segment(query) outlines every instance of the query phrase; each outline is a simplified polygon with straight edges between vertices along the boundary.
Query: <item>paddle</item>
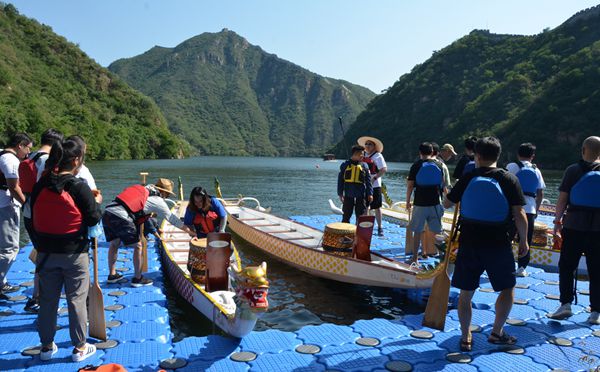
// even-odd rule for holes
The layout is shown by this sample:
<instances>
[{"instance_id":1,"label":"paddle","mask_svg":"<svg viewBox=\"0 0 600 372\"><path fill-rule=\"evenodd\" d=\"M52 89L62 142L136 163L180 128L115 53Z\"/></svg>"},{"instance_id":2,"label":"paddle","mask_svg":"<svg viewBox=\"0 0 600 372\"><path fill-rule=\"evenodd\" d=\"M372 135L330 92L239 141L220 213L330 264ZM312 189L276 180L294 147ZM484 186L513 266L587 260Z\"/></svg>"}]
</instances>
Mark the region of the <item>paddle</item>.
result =
<instances>
[{"instance_id":1,"label":"paddle","mask_svg":"<svg viewBox=\"0 0 600 372\"><path fill-rule=\"evenodd\" d=\"M144 230L144 225L143 222L140 228L140 240L142 244L142 255L141 259L142 261L141 272L142 274L147 272L148 270L148 261L147 244L147 240L145 239ZM141 180L141 184L145 186L146 184L146 177L150 174L147 172L140 172Z\"/></svg>"},{"instance_id":2,"label":"paddle","mask_svg":"<svg viewBox=\"0 0 600 372\"><path fill-rule=\"evenodd\" d=\"M356 243L353 247L353 257L362 260L370 262L371 260L370 247L374 225L375 217L371 216L364 215L358 217L357 224L356 239Z\"/></svg>"},{"instance_id":3,"label":"paddle","mask_svg":"<svg viewBox=\"0 0 600 372\"><path fill-rule=\"evenodd\" d=\"M427 304L422 324L424 326L443 331L444 329L448 305L450 286L450 279L447 270L449 262L451 250L451 246L457 233L456 228L457 217L458 217L459 204L456 204L452 223L451 231L447 241L446 249L442 266L442 272L435 277Z\"/></svg>"},{"instance_id":4,"label":"paddle","mask_svg":"<svg viewBox=\"0 0 600 372\"><path fill-rule=\"evenodd\" d=\"M407 222L405 240L405 254L407 254L410 248L411 252L413 252L412 251L414 235L411 229L410 230L411 225L411 221L412 209L407 209L408 220Z\"/></svg>"},{"instance_id":5,"label":"paddle","mask_svg":"<svg viewBox=\"0 0 600 372\"><path fill-rule=\"evenodd\" d=\"M97 251L98 247L97 238L93 238L93 259L94 281L90 286L88 295L89 301L88 313L89 325L89 335L97 339L105 341L107 340L104 306L102 291L98 283L98 256Z\"/></svg>"}]
</instances>

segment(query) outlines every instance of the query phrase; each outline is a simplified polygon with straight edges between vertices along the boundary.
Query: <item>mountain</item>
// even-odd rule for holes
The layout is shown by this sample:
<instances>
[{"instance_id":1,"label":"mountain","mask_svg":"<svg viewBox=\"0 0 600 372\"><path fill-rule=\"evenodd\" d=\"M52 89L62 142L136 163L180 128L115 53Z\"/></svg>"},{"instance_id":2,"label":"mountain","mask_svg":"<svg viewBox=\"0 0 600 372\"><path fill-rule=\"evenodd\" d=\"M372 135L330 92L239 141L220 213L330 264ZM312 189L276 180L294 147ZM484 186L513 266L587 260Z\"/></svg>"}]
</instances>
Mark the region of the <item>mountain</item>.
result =
<instances>
[{"instance_id":1,"label":"mountain","mask_svg":"<svg viewBox=\"0 0 600 372\"><path fill-rule=\"evenodd\" d=\"M463 139L470 135L496 135L503 143L503 161L514 159L517 146L523 142L534 142L538 148L536 161L540 166L559 168L580 158L579 147L586 136L600 134L600 5L575 15L558 27L533 36L499 35L482 30L476 30L439 51L422 64L415 66L410 73L404 75L385 93L374 98L349 129L345 142L352 143L360 136L368 134L379 138L384 142L386 159L401 161L413 161L418 153L418 144L423 141L450 142L460 151ZM339 156L344 153L342 141L333 149Z\"/></svg>"},{"instance_id":2,"label":"mountain","mask_svg":"<svg viewBox=\"0 0 600 372\"><path fill-rule=\"evenodd\" d=\"M320 76L272 54L267 53L232 31L225 29L217 33L204 33L189 39L173 48L155 47L136 57L116 61L108 67L132 86L153 98L162 110L172 131L182 136L194 146L200 154L223 155L251 155L274 156L322 155L323 151L339 141L342 137L337 117L342 116L347 123L351 123L375 94L366 88L343 81Z\"/></svg>"},{"instance_id":3,"label":"mountain","mask_svg":"<svg viewBox=\"0 0 600 372\"><path fill-rule=\"evenodd\" d=\"M16 131L26 131L38 142L41 133L51 126L68 134L80 134L88 141L88 157L95 159L166 158L184 155L190 146L169 132L165 119L156 105L151 99L134 90L113 74L93 61L75 45L53 32L50 27L40 24L34 20L21 16L13 5L0 3L0 135L6 139Z\"/></svg>"}]
</instances>

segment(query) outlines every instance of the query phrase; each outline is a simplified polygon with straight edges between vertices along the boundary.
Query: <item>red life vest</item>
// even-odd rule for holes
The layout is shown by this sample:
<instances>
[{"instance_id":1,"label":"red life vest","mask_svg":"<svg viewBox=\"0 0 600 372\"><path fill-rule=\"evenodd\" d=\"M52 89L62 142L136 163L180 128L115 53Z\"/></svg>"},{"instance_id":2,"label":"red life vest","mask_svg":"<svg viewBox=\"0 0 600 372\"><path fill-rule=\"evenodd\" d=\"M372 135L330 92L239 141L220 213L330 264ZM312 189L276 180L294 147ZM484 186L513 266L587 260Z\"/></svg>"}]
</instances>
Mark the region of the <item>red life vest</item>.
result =
<instances>
[{"instance_id":1,"label":"red life vest","mask_svg":"<svg viewBox=\"0 0 600 372\"><path fill-rule=\"evenodd\" d=\"M207 234L215 231L215 227L214 222L219 217L217 213L213 211L208 211L205 216L200 212L196 212L193 222L194 226L200 226L203 232Z\"/></svg>"},{"instance_id":2,"label":"red life vest","mask_svg":"<svg viewBox=\"0 0 600 372\"><path fill-rule=\"evenodd\" d=\"M36 166L36 163L39 158L44 155L48 154L44 152L38 152L34 157L28 158L20 163L18 168L19 180L19 185L21 189L24 193L31 193L35 184L37 180L37 174L38 170Z\"/></svg>"},{"instance_id":3,"label":"red life vest","mask_svg":"<svg viewBox=\"0 0 600 372\"><path fill-rule=\"evenodd\" d=\"M143 224L150 216L150 214L145 215L143 210L149 195L149 190L145 187L141 185L133 185L123 190L115 199L118 204L122 205L133 218L135 223L139 225Z\"/></svg>"},{"instance_id":4,"label":"red life vest","mask_svg":"<svg viewBox=\"0 0 600 372\"><path fill-rule=\"evenodd\" d=\"M32 210L33 226L36 233L50 235L57 235L62 236L70 234L77 234L81 232L83 227L83 216L68 190L78 181L74 177L73 180L68 182L60 193L58 193L45 187L36 195L33 201Z\"/></svg>"},{"instance_id":5,"label":"red life vest","mask_svg":"<svg viewBox=\"0 0 600 372\"><path fill-rule=\"evenodd\" d=\"M378 152L374 152L374 153L368 156L363 156L362 162L366 163L368 165L369 171L371 175L376 174L377 174L379 170L377 166L374 162L372 158L372 156L376 154Z\"/></svg>"}]
</instances>

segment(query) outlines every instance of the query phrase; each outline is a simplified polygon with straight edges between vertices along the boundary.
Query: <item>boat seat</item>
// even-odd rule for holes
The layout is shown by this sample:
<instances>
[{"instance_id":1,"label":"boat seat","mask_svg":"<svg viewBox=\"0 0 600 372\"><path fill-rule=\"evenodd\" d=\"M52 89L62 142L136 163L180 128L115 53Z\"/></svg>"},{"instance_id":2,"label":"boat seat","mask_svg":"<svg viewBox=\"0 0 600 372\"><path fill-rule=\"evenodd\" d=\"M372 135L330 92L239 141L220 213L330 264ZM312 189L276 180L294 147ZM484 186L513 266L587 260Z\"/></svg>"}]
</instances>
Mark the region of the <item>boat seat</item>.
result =
<instances>
[{"instance_id":1,"label":"boat seat","mask_svg":"<svg viewBox=\"0 0 600 372\"><path fill-rule=\"evenodd\" d=\"M280 224L258 224L254 225L250 225L253 227L267 227L280 226Z\"/></svg>"},{"instance_id":2,"label":"boat seat","mask_svg":"<svg viewBox=\"0 0 600 372\"><path fill-rule=\"evenodd\" d=\"M238 220L243 221L253 221L264 220L264 218L260 217L258 218L238 218Z\"/></svg>"}]
</instances>

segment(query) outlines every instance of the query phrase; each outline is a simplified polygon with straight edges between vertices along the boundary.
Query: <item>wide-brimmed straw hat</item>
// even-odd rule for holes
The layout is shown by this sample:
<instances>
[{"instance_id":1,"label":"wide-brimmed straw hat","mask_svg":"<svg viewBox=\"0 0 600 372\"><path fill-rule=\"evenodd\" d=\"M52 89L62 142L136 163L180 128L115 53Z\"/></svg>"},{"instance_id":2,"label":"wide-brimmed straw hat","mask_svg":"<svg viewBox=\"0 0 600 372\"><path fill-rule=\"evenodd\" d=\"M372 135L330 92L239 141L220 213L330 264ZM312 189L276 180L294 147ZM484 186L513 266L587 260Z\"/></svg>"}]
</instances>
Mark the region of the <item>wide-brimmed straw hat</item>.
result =
<instances>
[{"instance_id":1,"label":"wide-brimmed straw hat","mask_svg":"<svg viewBox=\"0 0 600 372\"><path fill-rule=\"evenodd\" d=\"M441 149L442 150L450 151L452 154L452 155L456 156L457 154L454 149L453 145L447 143L443 145Z\"/></svg>"},{"instance_id":2,"label":"wide-brimmed straw hat","mask_svg":"<svg viewBox=\"0 0 600 372\"><path fill-rule=\"evenodd\" d=\"M373 137L367 136L362 136L364 137L360 137L357 141L358 144L364 147L367 141L368 142L369 141L374 143L375 145L375 151L382 153L384 148L383 143L378 139Z\"/></svg>"},{"instance_id":3,"label":"wide-brimmed straw hat","mask_svg":"<svg viewBox=\"0 0 600 372\"><path fill-rule=\"evenodd\" d=\"M173 190L173 183L171 180L164 178L159 178L157 182L156 182L154 186L157 190L161 191L166 192L172 195L175 195L172 190Z\"/></svg>"}]
</instances>

